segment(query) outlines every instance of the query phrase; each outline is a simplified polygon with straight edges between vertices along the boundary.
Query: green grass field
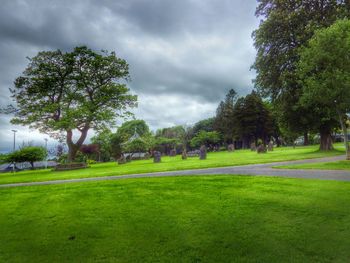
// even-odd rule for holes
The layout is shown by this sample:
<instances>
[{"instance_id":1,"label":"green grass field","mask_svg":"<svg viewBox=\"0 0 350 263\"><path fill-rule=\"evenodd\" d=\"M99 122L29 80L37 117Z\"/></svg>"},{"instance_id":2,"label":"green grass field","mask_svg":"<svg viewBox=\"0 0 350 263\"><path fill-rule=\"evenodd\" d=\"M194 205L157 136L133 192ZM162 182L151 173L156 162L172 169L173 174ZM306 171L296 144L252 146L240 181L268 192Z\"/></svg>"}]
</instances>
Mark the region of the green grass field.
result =
<instances>
[{"instance_id":1,"label":"green grass field","mask_svg":"<svg viewBox=\"0 0 350 263\"><path fill-rule=\"evenodd\" d=\"M348 262L350 257L350 183L342 182L242 176L204 176L202 177L186 177L131 179L115 181L76 183L64 185L36 186L0 189L0 262L179 262Z\"/></svg>"},{"instance_id":2,"label":"green grass field","mask_svg":"<svg viewBox=\"0 0 350 263\"><path fill-rule=\"evenodd\" d=\"M292 160L298 160L302 159L324 157L342 154L345 153L340 149L329 152L321 152L317 150L319 146L307 146L309 147L285 148L275 148L274 152L269 152L265 154L258 154L249 150L238 150L232 153L224 152L209 153L207 160L200 160L197 158L190 158L182 161L181 156L171 157L162 157L162 163L154 164L152 160L147 160L135 161L123 165L119 165L114 162L92 165L89 169L71 171L55 172L48 170L25 171L12 174L13 173L0 174L0 184L22 182L45 181L61 179L96 177L118 175L143 173L180 170L230 166L261 163L265 163Z\"/></svg>"},{"instance_id":3,"label":"green grass field","mask_svg":"<svg viewBox=\"0 0 350 263\"><path fill-rule=\"evenodd\" d=\"M344 160L342 161L332 162L316 163L292 165L280 166L273 167L275 168L292 169L310 169L329 170L350 170L350 161Z\"/></svg>"}]
</instances>

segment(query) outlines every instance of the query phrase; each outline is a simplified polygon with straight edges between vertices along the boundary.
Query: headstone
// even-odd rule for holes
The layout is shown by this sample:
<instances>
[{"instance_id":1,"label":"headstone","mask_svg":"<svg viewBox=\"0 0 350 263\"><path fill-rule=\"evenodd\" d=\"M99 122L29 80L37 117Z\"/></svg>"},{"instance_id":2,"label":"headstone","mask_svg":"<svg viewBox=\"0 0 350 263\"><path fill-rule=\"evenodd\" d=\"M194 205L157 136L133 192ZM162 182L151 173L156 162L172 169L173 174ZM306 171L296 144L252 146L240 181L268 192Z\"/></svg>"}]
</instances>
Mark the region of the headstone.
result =
<instances>
[{"instance_id":1,"label":"headstone","mask_svg":"<svg viewBox=\"0 0 350 263\"><path fill-rule=\"evenodd\" d=\"M233 152L235 149L234 144L229 144L228 146L228 150L229 152Z\"/></svg>"},{"instance_id":2,"label":"headstone","mask_svg":"<svg viewBox=\"0 0 350 263\"><path fill-rule=\"evenodd\" d=\"M126 158L126 162L131 162L132 158L131 155L128 155Z\"/></svg>"},{"instance_id":3,"label":"headstone","mask_svg":"<svg viewBox=\"0 0 350 263\"><path fill-rule=\"evenodd\" d=\"M123 155L117 160L118 164L122 165L120 164L125 164L126 162L126 157L125 159L124 155Z\"/></svg>"},{"instance_id":4,"label":"headstone","mask_svg":"<svg viewBox=\"0 0 350 263\"><path fill-rule=\"evenodd\" d=\"M250 147L251 151L256 151L257 149L255 142L254 142L252 143L251 143Z\"/></svg>"},{"instance_id":5,"label":"headstone","mask_svg":"<svg viewBox=\"0 0 350 263\"><path fill-rule=\"evenodd\" d=\"M200 160L205 160L207 156L207 150L205 145L202 145L200 148L200 152L199 154Z\"/></svg>"},{"instance_id":6,"label":"headstone","mask_svg":"<svg viewBox=\"0 0 350 263\"><path fill-rule=\"evenodd\" d=\"M260 144L257 148L257 152L258 154L261 153L266 153L267 151L267 150L264 144Z\"/></svg>"},{"instance_id":7,"label":"headstone","mask_svg":"<svg viewBox=\"0 0 350 263\"><path fill-rule=\"evenodd\" d=\"M160 163L161 161L161 153L158 151L154 151L153 155L153 159L154 163Z\"/></svg>"},{"instance_id":8,"label":"headstone","mask_svg":"<svg viewBox=\"0 0 350 263\"><path fill-rule=\"evenodd\" d=\"M198 150L193 150L195 151L191 151L187 152L187 157L198 157L200 153L200 151Z\"/></svg>"},{"instance_id":9,"label":"headstone","mask_svg":"<svg viewBox=\"0 0 350 263\"><path fill-rule=\"evenodd\" d=\"M182 155L182 160L186 160L187 158L187 154L186 150L183 150Z\"/></svg>"},{"instance_id":10,"label":"headstone","mask_svg":"<svg viewBox=\"0 0 350 263\"><path fill-rule=\"evenodd\" d=\"M169 156L173 157L176 156L176 150L174 149L172 149L169 154Z\"/></svg>"},{"instance_id":11,"label":"headstone","mask_svg":"<svg viewBox=\"0 0 350 263\"><path fill-rule=\"evenodd\" d=\"M268 151L273 151L273 143L271 140L268 145Z\"/></svg>"}]
</instances>

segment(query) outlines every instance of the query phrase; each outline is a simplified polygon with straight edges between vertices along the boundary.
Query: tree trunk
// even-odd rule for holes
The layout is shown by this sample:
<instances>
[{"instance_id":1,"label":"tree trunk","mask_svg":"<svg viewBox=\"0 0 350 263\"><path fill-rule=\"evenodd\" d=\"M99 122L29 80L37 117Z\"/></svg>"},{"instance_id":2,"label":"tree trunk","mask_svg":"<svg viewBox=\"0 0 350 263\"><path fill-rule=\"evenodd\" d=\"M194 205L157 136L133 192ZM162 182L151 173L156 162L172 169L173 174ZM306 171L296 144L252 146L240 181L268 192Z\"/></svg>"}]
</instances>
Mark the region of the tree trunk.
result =
<instances>
[{"instance_id":1,"label":"tree trunk","mask_svg":"<svg viewBox=\"0 0 350 263\"><path fill-rule=\"evenodd\" d=\"M309 137L307 132L304 132L304 146L310 145L309 144Z\"/></svg>"},{"instance_id":2,"label":"tree trunk","mask_svg":"<svg viewBox=\"0 0 350 263\"><path fill-rule=\"evenodd\" d=\"M76 156L77 153L80 148L85 140L87 136L87 133L89 129L89 124L86 124L83 129L80 130L81 134L77 142L75 144L73 141L73 134L72 130L67 130L67 136L66 140L68 148L68 157L67 159L68 163L72 162L75 160Z\"/></svg>"},{"instance_id":3,"label":"tree trunk","mask_svg":"<svg viewBox=\"0 0 350 263\"><path fill-rule=\"evenodd\" d=\"M331 135L331 131L329 127L321 127L320 132L320 150L325 151L329 151L334 149L333 146Z\"/></svg>"},{"instance_id":4,"label":"tree trunk","mask_svg":"<svg viewBox=\"0 0 350 263\"><path fill-rule=\"evenodd\" d=\"M344 144L346 152L346 159L349 160L350 160L350 151L348 141L347 128L342 115L336 106L337 110L337 111L340 123L344 137Z\"/></svg>"}]
</instances>

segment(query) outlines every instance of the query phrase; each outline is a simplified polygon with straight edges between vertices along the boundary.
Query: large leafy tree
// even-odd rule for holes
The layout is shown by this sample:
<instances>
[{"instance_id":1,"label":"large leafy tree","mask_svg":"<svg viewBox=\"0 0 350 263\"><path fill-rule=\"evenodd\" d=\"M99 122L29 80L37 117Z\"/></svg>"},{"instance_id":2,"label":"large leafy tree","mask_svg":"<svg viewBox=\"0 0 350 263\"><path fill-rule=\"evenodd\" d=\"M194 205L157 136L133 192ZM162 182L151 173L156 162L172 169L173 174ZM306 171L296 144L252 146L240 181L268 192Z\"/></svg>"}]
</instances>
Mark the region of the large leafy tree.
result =
<instances>
[{"instance_id":1,"label":"large leafy tree","mask_svg":"<svg viewBox=\"0 0 350 263\"><path fill-rule=\"evenodd\" d=\"M258 53L253 67L257 73L255 81L256 86L261 93L265 96L271 97L274 103L278 107L282 114L282 119L287 125L291 129L299 132L317 128L320 132L322 141L327 143L321 144L321 149L327 150L332 148L330 137L332 128L334 125L334 118L320 108L316 110L312 107L299 103L302 92L302 87L299 82L296 70L299 59L299 49L305 45L317 29L329 26L338 18L349 17L350 11L350 3L346 0L311 0L307 1L301 0L258 0L259 4L256 11L256 15L262 19L259 27L253 34L253 36Z\"/></svg>"},{"instance_id":2,"label":"large leafy tree","mask_svg":"<svg viewBox=\"0 0 350 263\"><path fill-rule=\"evenodd\" d=\"M96 52L86 47L77 47L71 52L54 51L40 52L34 57L29 59L29 64L21 76L15 80L15 87L11 90L13 98L17 105L12 123L26 125L54 137L65 137L69 150L68 161L74 160L77 152L85 140L90 129L99 129L114 125L116 118L131 114L126 109L136 106L137 97L130 94L125 82L129 79L128 65L125 60L118 58L114 52L110 53L106 51ZM73 141L73 131L78 132L78 139Z\"/></svg>"},{"instance_id":3,"label":"large leafy tree","mask_svg":"<svg viewBox=\"0 0 350 263\"><path fill-rule=\"evenodd\" d=\"M317 31L313 37L309 42L308 46L301 51L301 57L298 70L304 89L302 100L304 104L312 106L317 105L328 110L331 115L337 115L343 131L345 140L345 144L347 152L347 158L350 159L350 154L347 139L346 115L350 110L350 20L340 20L328 28Z\"/></svg>"}]
</instances>

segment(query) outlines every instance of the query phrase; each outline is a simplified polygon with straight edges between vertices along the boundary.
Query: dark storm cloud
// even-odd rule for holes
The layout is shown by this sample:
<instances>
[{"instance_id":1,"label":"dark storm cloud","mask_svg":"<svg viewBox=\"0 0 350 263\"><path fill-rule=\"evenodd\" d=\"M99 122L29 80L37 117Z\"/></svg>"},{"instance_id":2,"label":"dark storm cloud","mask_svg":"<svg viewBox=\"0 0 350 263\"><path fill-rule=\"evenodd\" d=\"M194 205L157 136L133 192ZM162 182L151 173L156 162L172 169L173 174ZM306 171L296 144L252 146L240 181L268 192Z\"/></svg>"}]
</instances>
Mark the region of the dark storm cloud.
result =
<instances>
[{"instance_id":1,"label":"dark storm cloud","mask_svg":"<svg viewBox=\"0 0 350 263\"><path fill-rule=\"evenodd\" d=\"M258 23L254 16L256 2L252 0L120 0L62 0L58 1L40 0L2 0L0 10L0 105L9 103L8 88L12 86L13 81L24 69L27 63L26 56L34 56L38 51L55 49L70 50L75 46L84 44L94 49L105 49L116 51L119 56L127 60L130 65L132 82L130 86L134 92L140 95L140 107L136 112L138 117L149 121L153 128L176 124L190 123L214 114L216 105L230 88L234 88L242 95L250 91L254 72L248 71L255 55L250 35ZM3 116L1 124L1 130L7 130L11 127L5 123ZM192 112L186 113L182 109Z\"/></svg>"}]
</instances>

